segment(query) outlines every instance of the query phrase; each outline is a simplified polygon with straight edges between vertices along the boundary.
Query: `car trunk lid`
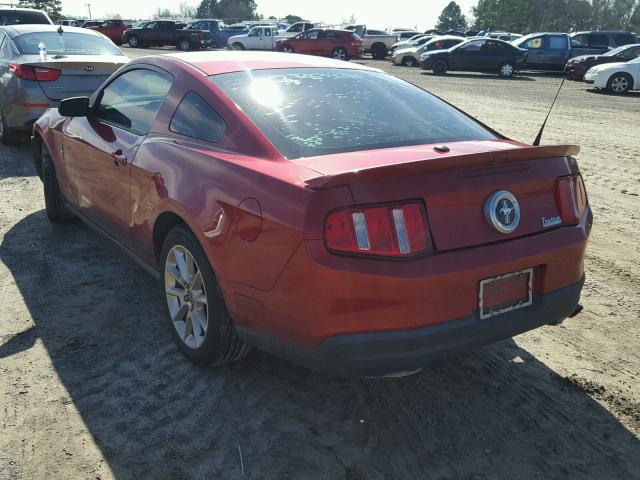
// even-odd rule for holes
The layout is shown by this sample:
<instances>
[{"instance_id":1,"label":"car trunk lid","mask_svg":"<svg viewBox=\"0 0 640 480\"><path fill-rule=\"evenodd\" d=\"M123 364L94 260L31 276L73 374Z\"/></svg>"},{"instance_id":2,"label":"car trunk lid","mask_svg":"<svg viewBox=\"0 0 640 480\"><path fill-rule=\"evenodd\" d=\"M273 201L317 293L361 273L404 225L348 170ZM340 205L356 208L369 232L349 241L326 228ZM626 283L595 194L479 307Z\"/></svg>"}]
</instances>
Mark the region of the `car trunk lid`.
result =
<instances>
[{"instance_id":1,"label":"car trunk lid","mask_svg":"<svg viewBox=\"0 0 640 480\"><path fill-rule=\"evenodd\" d=\"M349 186L355 205L373 204L418 199L424 201L431 233L436 249L441 251L480 245L533 234L557 225L552 219L559 215L555 199L555 185L558 177L571 174L576 170L575 161L569 157L579 151L578 147L566 145L535 147L508 141L451 142L439 152L434 145L414 146L301 159L294 161L323 174L306 182L307 186L315 190L324 190L343 185ZM494 229L485 216L485 205L492 194L505 189L515 195L520 208L520 223L514 232L505 234Z\"/></svg>"},{"instance_id":2,"label":"car trunk lid","mask_svg":"<svg viewBox=\"0 0 640 480\"><path fill-rule=\"evenodd\" d=\"M21 64L38 68L56 69L61 71L61 75L56 80L39 82L46 96L52 100L59 100L75 96L89 96L114 72L129 61L126 57L114 55L105 55L100 57L81 55L70 55L59 59L49 55L46 60L42 61L39 56L31 56Z\"/></svg>"}]
</instances>

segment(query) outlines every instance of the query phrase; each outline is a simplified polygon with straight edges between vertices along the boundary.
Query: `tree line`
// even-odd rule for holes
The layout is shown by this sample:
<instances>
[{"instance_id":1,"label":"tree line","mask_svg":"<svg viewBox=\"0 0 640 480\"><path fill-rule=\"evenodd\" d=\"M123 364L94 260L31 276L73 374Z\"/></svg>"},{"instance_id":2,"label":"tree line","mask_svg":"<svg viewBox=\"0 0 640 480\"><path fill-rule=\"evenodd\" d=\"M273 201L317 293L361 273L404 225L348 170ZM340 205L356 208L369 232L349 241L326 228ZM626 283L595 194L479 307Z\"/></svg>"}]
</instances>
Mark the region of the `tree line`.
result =
<instances>
[{"instance_id":1,"label":"tree line","mask_svg":"<svg viewBox=\"0 0 640 480\"><path fill-rule=\"evenodd\" d=\"M468 29L479 30L502 30L511 32L526 33L545 31L567 32L581 30L609 29L614 30L640 31L640 0L478 0L477 6L472 7L469 18L465 17L457 3L453 0L444 8L435 27L440 30L451 30L464 31Z\"/></svg>"}]
</instances>

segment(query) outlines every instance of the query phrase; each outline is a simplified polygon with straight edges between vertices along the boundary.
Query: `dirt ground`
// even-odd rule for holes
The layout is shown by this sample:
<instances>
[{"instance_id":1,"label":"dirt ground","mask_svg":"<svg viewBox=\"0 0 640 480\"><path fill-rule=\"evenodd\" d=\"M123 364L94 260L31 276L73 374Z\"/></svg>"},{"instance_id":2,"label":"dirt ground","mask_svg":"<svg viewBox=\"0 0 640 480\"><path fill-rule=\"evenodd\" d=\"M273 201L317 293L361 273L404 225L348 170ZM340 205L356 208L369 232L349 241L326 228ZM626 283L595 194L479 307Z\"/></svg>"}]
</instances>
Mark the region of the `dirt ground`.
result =
<instances>
[{"instance_id":1,"label":"dirt ground","mask_svg":"<svg viewBox=\"0 0 640 480\"><path fill-rule=\"evenodd\" d=\"M583 84L567 83L561 93L542 143L577 143L583 147L579 159L596 219L586 259L587 282L583 294L584 312L558 327L546 327L472 352L429 365L421 373L403 378L345 380L324 377L256 351L242 362L224 368L200 369L188 363L174 347L163 318L157 284L119 251L83 225L53 226L46 221L40 183L35 175L27 144L0 150L0 480L63 479L385 479L640 479L640 117L640 94L619 98L587 91ZM441 77L379 61L366 61L434 92L514 139L532 142L559 83L560 77L523 75L509 81L481 75L452 74Z\"/></svg>"}]
</instances>

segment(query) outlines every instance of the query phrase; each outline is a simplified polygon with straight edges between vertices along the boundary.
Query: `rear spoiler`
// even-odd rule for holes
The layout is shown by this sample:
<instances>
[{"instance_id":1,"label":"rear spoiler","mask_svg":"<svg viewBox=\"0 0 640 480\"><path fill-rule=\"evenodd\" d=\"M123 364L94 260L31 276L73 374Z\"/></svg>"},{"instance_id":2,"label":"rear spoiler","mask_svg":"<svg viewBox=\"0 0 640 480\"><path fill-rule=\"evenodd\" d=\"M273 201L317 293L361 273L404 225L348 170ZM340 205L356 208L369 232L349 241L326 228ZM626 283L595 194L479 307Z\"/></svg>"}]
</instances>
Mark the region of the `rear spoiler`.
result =
<instances>
[{"instance_id":1,"label":"rear spoiler","mask_svg":"<svg viewBox=\"0 0 640 480\"><path fill-rule=\"evenodd\" d=\"M521 147L505 150L466 154L440 154L435 158L367 168L313 178L306 181L307 187L314 190L321 190L340 185L389 178L396 178L453 168L494 167L511 163L549 158L557 158L577 155L581 148L576 145L550 145L548 146L533 146Z\"/></svg>"}]
</instances>

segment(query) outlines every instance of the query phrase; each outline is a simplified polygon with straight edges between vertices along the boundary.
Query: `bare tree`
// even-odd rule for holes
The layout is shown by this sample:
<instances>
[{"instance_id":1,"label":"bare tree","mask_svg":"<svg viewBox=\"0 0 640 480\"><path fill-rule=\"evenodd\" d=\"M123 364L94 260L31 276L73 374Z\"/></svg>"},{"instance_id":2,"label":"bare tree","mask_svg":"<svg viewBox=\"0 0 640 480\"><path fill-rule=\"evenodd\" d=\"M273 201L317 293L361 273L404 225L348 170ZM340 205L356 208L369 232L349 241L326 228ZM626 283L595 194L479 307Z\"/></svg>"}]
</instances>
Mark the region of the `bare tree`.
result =
<instances>
[{"instance_id":1,"label":"bare tree","mask_svg":"<svg viewBox=\"0 0 640 480\"><path fill-rule=\"evenodd\" d=\"M181 17L186 18L192 18L196 16L197 9L195 6L191 5L185 1L184 1L179 4L179 12Z\"/></svg>"}]
</instances>

